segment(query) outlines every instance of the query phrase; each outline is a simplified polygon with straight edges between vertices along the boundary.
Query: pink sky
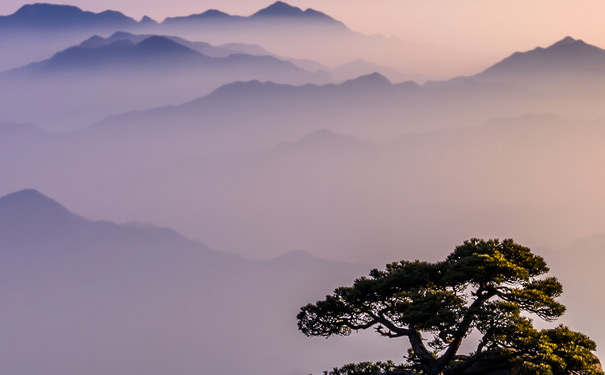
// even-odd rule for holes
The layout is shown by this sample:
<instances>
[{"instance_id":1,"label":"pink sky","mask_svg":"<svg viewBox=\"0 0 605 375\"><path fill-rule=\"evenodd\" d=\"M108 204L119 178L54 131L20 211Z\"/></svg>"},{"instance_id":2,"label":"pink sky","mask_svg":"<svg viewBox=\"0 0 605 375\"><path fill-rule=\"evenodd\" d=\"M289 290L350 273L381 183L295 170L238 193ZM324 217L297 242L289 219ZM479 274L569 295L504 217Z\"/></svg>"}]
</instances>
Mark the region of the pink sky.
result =
<instances>
[{"instance_id":1,"label":"pink sky","mask_svg":"<svg viewBox=\"0 0 605 375\"><path fill-rule=\"evenodd\" d=\"M460 0L452 1L428 0L289 0L290 4L306 9L310 7L324 12L344 22L354 30L369 34L395 35L410 43L428 44L442 48L455 59L468 60L460 65L461 74L474 72L518 50L526 50L539 46L547 46L568 35L584 40L589 43L605 47L605 24L601 21L605 15L605 0L572 1L568 0ZM271 4L274 0L176 0L169 2L162 0L65 0L68 4L76 5L86 10L101 11L109 8L121 11L127 15L138 19L144 15L148 15L158 20L171 16L199 13L212 8L239 15L248 15ZM30 1L22 0L1 0L0 5L0 14L9 14Z\"/></svg>"}]
</instances>

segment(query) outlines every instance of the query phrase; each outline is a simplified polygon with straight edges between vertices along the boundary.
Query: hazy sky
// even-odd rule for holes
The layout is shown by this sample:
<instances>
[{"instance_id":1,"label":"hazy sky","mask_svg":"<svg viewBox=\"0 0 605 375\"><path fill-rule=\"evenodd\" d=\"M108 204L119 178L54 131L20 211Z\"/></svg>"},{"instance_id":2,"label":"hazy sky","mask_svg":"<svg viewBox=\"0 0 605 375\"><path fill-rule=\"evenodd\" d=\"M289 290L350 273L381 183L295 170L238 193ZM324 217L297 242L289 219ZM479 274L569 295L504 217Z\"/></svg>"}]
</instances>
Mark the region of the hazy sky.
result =
<instances>
[{"instance_id":1,"label":"hazy sky","mask_svg":"<svg viewBox=\"0 0 605 375\"><path fill-rule=\"evenodd\" d=\"M602 47L605 46L605 26L602 22L605 11L605 1L601 0L458 0L452 1L430 0L288 0L290 4L306 9L310 7L324 12L344 22L355 30L370 34L395 35L408 42L426 44L442 47L456 59L455 54L472 57L459 73L474 73L477 69L485 67L517 50L526 50L538 46L547 46L568 35ZM169 2L162 0L66 0L64 1L90 11L101 11L109 8L119 10L132 17L139 18L146 14L158 20L170 16L199 13L212 8L239 15L248 15L261 8L268 6L274 0L176 0ZM0 4L0 14L10 14L30 0L3 0Z\"/></svg>"}]
</instances>

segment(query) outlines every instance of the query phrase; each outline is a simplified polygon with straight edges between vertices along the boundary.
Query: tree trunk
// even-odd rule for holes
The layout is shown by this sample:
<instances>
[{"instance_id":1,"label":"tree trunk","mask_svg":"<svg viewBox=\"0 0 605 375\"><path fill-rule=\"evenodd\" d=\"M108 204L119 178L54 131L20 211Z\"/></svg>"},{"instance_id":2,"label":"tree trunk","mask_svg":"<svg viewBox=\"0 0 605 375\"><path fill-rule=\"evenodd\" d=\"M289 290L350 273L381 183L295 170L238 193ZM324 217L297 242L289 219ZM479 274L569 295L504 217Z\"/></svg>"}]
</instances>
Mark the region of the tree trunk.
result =
<instances>
[{"instance_id":1,"label":"tree trunk","mask_svg":"<svg viewBox=\"0 0 605 375\"><path fill-rule=\"evenodd\" d=\"M437 359L427 350L422 340L420 332L414 328L410 328L411 334L410 333L409 338L412 348L412 349L420 361L422 368L423 372L427 375L442 375L442 369L440 369Z\"/></svg>"}]
</instances>

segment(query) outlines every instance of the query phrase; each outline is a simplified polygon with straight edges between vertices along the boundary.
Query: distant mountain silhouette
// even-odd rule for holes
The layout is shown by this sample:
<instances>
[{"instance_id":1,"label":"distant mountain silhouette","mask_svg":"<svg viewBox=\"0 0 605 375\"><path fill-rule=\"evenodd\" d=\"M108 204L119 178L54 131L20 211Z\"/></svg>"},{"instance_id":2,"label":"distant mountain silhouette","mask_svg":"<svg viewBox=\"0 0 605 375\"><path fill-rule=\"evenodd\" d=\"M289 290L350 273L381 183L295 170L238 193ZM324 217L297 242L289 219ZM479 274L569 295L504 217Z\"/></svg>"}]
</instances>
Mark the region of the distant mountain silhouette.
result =
<instances>
[{"instance_id":1,"label":"distant mountain silhouette","mask_svg":"<svg viewBox=\"0 0 605 375\"><path fill-rule=\"evenodd\" d=\"M227 82L257 80L296 84L330 82L331 78L328 73L321 71L308 71L293 62L262 53L262 47L246 44L232 44L217 47L203 42L191 42L179 37L150 34L141 35L125 32L117 32L108 37L96 35L54 54L51 58L0 73L0 93L5 99L0 104L0 110L6 120L50 125L49 130L66 130L97 122L111 114L156 107L163 105L182 103L209 93ZM26 102L36 107L36 112L24 108ZM40 81L60 78L51 83Z\"/></svg>"},{"instance_id":2,"label":"distant mountain silhouette","mask_svg":"<svg viewBox=\"0 0 605 375\"><path fill-rule=\"evenodd\" d=\"M155 228L151 229L124 227L108 222L92 222L72 213L56 201L33 189L25 189L0 198L0 249L15 248L23 248L34 249L44 244L50 252L53 249L83 249L91 246L98 249L123 248L138 246L162 247L169 243L184 249L210 250L204 245L187 240L173 231L165 228ZM117 245L116 240L123 241L123 244ZM155 241L160 246L150 245Z\"/></svg>"},{"instance_id":3,"label":"distant mountain silhouette","mask_svg":"<svg viewBox=\"0 0 605 375\"><path fill-rule=\"evenodd\" d=\"M43 3L29 4L23 6L14 13L6 16L0 16L0 30L17 32L25 30L55 32L59 31L90 30L130 30L143 29L147 31L154 30L161 30L169 27L210 25L214 28L246 26L252 24L264 24L284 21L291 22L312 24L316 26L326 26L347 29L343 23L321 12L311 9L303 10L279 1L247 17L231 15L216 9L210 9L198 14L173 17L168 17L161 24L147 16L143 17L139 22L117 11L109 10L98 13L86 11L74 6Z\"/></svg>"},{"instance_id":4,"label":"distant mountain silhouette","mask_svg":"<svg viewBox=\"0 0 605 375\"><path fill-rule=\"evenodd\" d=\"M161 24L165 26L173 25L177 25L183 23L199 22L208 21L231 21L242 18L238 16L233 16L218 10L214 9L210 9L202 13L189 15L185 16L169 17L164 20Z\"/></svg>"},{"instance_id":5,"label":"distant mountain silhouette","mask_svg":"<svg viewBox=\"0 0 605 375\"><path fill-rule=\"evenodd\" d=\"M80 44L80 46L87 47L93 47L111 44L117 41L130 41L136 44L148 39L156 40L156 43L163 39L163 45L180 45L204 54L210 55L217 54L226 54L223 50L217 47L214 47L208 43L202 42L192 42L183 38L175 36L152 34L135 34L119 31L106 38L103 38L98 36L94 36ZM163 47L157 44L158 52L162 51ZM173 43L169 43L167 40L171 41ZM218 52L213 51L218 49ZM208 54L205 52L211 52Z\"/></svg>"},{"instance_id":6,"label":"distant mountain silhouette","mask_svg":"<svg viewBox=\"0 0 605 375\"><path fill-rule=\"evenodd\" d=\"M323 25L347 29L344 24L325 14L310 8L305 10L290 5L281 1L277 1L271 5L247 17L235 16L213 9L202 13L193 15L167 18L162 24L164 26L172 26L200 24L206 22L221 22L223 25L242 26L250 23L284 21L293 22L305 22L312 23L316 25Z\"/></svg>"},{"instance_id":7,"label":"distant mountain silhouette","mask_svg":"<svg viewBox=\"0 0 605 375\"><path fill-rule=\"evenodd\" d=\"M375 64L359 59L347 63L339 66L330 70L330 72L336 81L341 81L346 80L376 72L386 77L393 82L400 82L405 80L405 75L395 69Z\"/></svg>"},{"instance_id":8,"label":"distant mountain silhouette","mask_svg":"<svg viewBox=\"0 0 605 375\"><path fill-rule=\"evenodd\" d=\"M277 93L281 94L292 93L296 93L303 94L311 92L322 92L357 90L392 87L393 86L387 78L376 72L371 74L362 76L349 80L337 85L331 84L321 86L308 84L303 86L298 86L279 84L272 82L249 81L247 82L236 82L225 85L214 91L209 97L218 96L216 97L228 96L232 96L236 98L242 95L261 94L273 94ZM202 100L205 98L201 98L197 100Z\"/></svg>"},{"instance_id":9,"label":"distant mountain silhouette","mask_svg":"<svg viewBox=\"0 0 605 375\"><path fill-rule=\"evenodd\" d=\"M135 44L153 36L167 38L174 42L189 48L209 57L226 57L233 54L268 55L272 54L259 46L240 43L233 43L216 46L203 42L194 42L175 36L147 34L136 34L119 31L106 38L96 35L91 37L80 44L79 47L96 48L114 43L118 41L130 41Z\"/></svg>"},{"instance_id":10,"label":"distant mountain silhouette","mask_svg":"<svg viewBox=\"0 0 605 375\"><path fill-rule=\"evenodd\" d=\"M384 76L379 73L375 72L370 74L362 76L343 82L340 86L344 88L353 88L358 89L362 88L366 89L373 88L382 88L392 86L392 83Z\"/></svg>"},{"instance_id":11,"label":"distant mountain silhouette","mask_svg":"<svg viewBox=\"0 0 605 375\"><path fill-rule=\"evenodd\" d=\"M4 16L0 16L0 30L4 30L12 28L19 29L29 29L40 30L47 29L52 30L81 28L85 29L98 28L129 28L137 25L137 21L118 12L109 10L99 13L83 11L79 8L74 6L39 3L25 5L11 15Z\"/></svg>"},{"instance_id":12,"label":"distant mountain silhouette","mask_svg":"<svg viewBox=\"0 0 605 375\"><path fill-rule=\"evenodd\" d=\"M252 17L299 17L305 14L300 8L298 8L290 5L282 1L278 1L265 8L260 10L252 15Z\"/></svg>"},{"instance_id":13,"label":"distant mountain silhouette","mask_svg":"<svg viewBox=\"0 0 605 375\"><path fill-rule=\"evenodd\" d=\"M118 32L107 38L96 36L90 38L78 45L57 53L47 60L36 63L4 73L7 77L15 74L20 75L48 73L60 71L68 73L93 69L108 69L116 66L129 67L135 69L150 67L165 69L159 73L164 75L181 67L186 67L192 69L211 69L225 71L230 68L243 70L247 69L251 71L262 69L268 74L273 70L276 74L307 75L311 74L291 63L271 56L246 55L232 49L214 47L206 43L190 42L181 38L155 35L138 35L122 32ZM198 52L197 49L209 52L212 56Z\"/></svg>"},{"instance_id":14,"label":"distant mountain silhouette","mask_svg":"<svg viewBox=\"0 0 605 375\"><path fill-rule=\"evenodd\" d=\"M0 198L0 249L32 249L46 243L49 251L57 247L52 239L58 236L66 235L70 232L79 230L87 223L84 219L70 212L57 202L32 189L25 189ZM65 240L71 242L74 238ZM72 249L73 245L65 247Z\"/></svg>"},{"instance_id":15,"label":"distant mountain silhouette","mask_svg":"<svg viewBox=\"0 0 605 375\"><path fill-rule=\"evenodd\" d=\"M222 86L209 95L187 103L183 104L183 108L191 108L206 102L215 102L225 100L231 101L248 100L263 102L271 98L280 97L284 100L288 100L292 103L307 103L307 101L318 102L335 100L334 104L352 98L365 98L370 100L370 94L374 94L380 97L414 90L419 87L413 82L406 82L398 84L393 84L385 77L377 73L373 73L337 84L316 85L310 84L299 86L270 82L261 82L257 80L244 82L236 82ZM273 109L279 111L287 111L288 107Z\"/></svg>"},{"instance_id":16,"label":"distant mountain silhouette","mask_svg":"<svg viewBox=\"0 0 605 375\"><path fill-rule=\"evenodd\" d=\"M263 9L262 9L250 16L251 19L276 18L281 18L318 21L333 23L340 23L331 17L323 13L310 8L303 10L297 7L292 6L282 1L277 1L271 5Z\"/></svg>"},{"instance_id":17,"label":"distant mountain silhouette","mask_svg":"<svg viewBox=\"0 0 605 375\"><path fill-rule=\"evenodd\" d=\"M197 14L169 17L158 23L145 15L139 22L118 12L108 10L101 13L86 12L78 8L48 4L27 5L14 14L0 17L0 29L10 42L3 44L4 50L11 57L0 61L0 70L5 70L43 59L62 49L94 34L106 35L112 32L125 31L141 34L166 35L179 35L220 44L234 41L251 45L260 45L273 52L275 57L286 56L292 58L314 60L326 65L336 65L371 55L376 62L392 57L392 50L403 47L400 40L378 36L369 37L351 30L343 23L322 12L312 9L302 9L279 1L248 16L231 15L213 8ZM309 69L310 66L318 67L317 62L311 65L301 61L297 65L306 70L315 72L324 68ZM29 57L16 53L26 46L33 51ZM237 48L235 53L252 53ZM44 34L44 43L40 42L40 33ZM216 57L227 57L224 55L207 54ZM366 70L355 74L370 73ZM341 79L354 77L350 74ZM207 52L194 48L203 54Z\"/></svg>"},{"instance_id":18,"label":"distant mountain silhouette","mask_svg":"<svg viewBox=\"0 0 605 375\"><path fill-rule=\"evenodd\" d=\"M98 13L86 11L74 6L42 3L24 5L12 14L0 17L0 30L16 29L47 30L51 31L81 29L127 29L132 30L140 26L152 28L159 24L148 16L143 17L139 22L117 11L109 10ZM280 21L282 20L308 22L345 28L344 24L321 12L311 9L303 10L278 0L277 2L247 17L231 15L216 9L210 9L198 14L166 18L160 25L165 26L173 26L183 24L197 24L206 22L228 24L244 24L252 22Z\"/></svg>"},{"instance_id":19,"label":"distant mountain silhouette","mask_svg":"<svg viewBox=\"0 0 605 375\"><path fill-rule=\"evenodd\" d=\"M157 21L153 19L148 16L144 16L139 22L140 25L145 26L155 26L159 23Z\"/></svg>"},{"instance_id":20,"label":"distant mountain silhouette","mask_svg":"<svg viewBox=\"0 0 605 375\"><path fill-rule=\"evenodd\" d=\"M205 56L191 49L164 37L158 36L150 36L136 43L129 40L118 40L109 44L98 43L98 47L90 47L76 46L57 53L50 59L21 68L16 71L23 73L30 71L37 72L63 71L70 72L81 70L86 70L97 67L105 67L115 65L133 65L137 67L153 66L159 64L192 63L202 61ZM89 45L95 43L94 39Z\"/></svg>"},{"instance_id":21,"label":"distant mountain silhouette","mask_svg":"<svg viewBox=\"0 0 605 375\"><path fill-rule=\"evenodd\" d=\"M407 95L418 91L419 87L413 82L405 82L397 84L393 84L383 76L377 73L374 73L349 80L337 85L333 84L320 85L310 84L299 86L275 83L270 81L262 82L258 80L235 82L221 86L210 94L178 106L159 107L140 112L126 113L110 117L93 126L90 130L96 131L113 124L118 124L121 129L134 129L145 124L158 124L158 128L150 126L146 129L163 129L162 123L176 123L188 127L189 121L195 122L196 127L200 126L199 122L195 120L197 116L202 116L206 113L217 112L216 116L237 117L238 113L225 112L220 109L226 105L244 108L248 111L254 111L263 108L263 117L271 117L278 118L282 116L290 117L289 112L296 113L301 110L307 113L307 107L319 108L328 107L330 111L341 105L346 106L353 102L379 102L385 98L401 95ZM225 121L238 127L239 122ZM184 123L183 116L187 119ZM203 131L203 126L198 130ZM312 126L311 122L306 126Z\"/></svg>"},{"instance_id":22,"label":"distant mountain silhouette","mask_svg":"<svg viewBox=\"0 0 605 375\"><path fill-rule=\"evenodd\" d=\"M68 224L81 223L83 219L71 213L64 207L54 200L47 197L33 189L26 189L5 196L0 198L0 217L1 227L5 230L8 228L22 228L26 226L34 227L36 225L53 225L53 223L61 222Z\"/></svg>"},{"instance_id":23,"label":"distant mountain silhouette","mask_svg":"<svg viewBox=\"0 0 605 375\"><path fill-rule=\"evenodd\" d=\"M562 75L605 72L605 50L568 36L552 45L546 48L538 47L528 52L517 52L472 78L476 80L494 80L510 78L515 79L529 79L555 74Z\"/></svg>"},{"instance_id":24,"label":"distant mountain silhouette","mask_svg":"<svg viewBox=\"0 0 605 375\"><path fill-rule=\"evenodd\" d=\"M0 290L4 318L0 323L4 339L16 343L0 353L3 369L11 369L12 374L43 373L53 375L68 373L104 374L109 368L114 373L150 373L155 372L179 374L229 372L254 374L275 373L284 368L298 373L322 356L321 344L301 339L292 318L298 308L310 298L317 297L367 271L369 267L326 261L302 252L295 252L267 261L252 261L230 254L211 250L202 243L191 241L169 229L150 226L128 226L105 222L94 222L73 214L59 203L35 190L26 189L0 198L0 282L7 287ZM287 364L271 361L276 354L289 359ZM38 352L36 361L24 361L33 351ZM98 367L100 357L109 364ZM339 355L332 350L330 356Z\"/></svg>"},{"instance_id":25,"label":"distant mountain silhouette","mask_svg":"<svg viewBox=\"0 0 605 375\"><path fill-rule=\"evenodd\" d=\"M136 46L139 51L146 54L159 54L182 55L191 56L198 55L195 51L176 42L175 42L168 38L160 36L150 36L137 44Z\"/></svg>"},{"instance_id":26,"label":"distant mountain silhouette","mask_svg":"<svg viewBox=\"0 0 605 375\"><path fill-rule=\"evenodd\" d=\"M346 27L342 22L338 21L324 13L318 11L311 8L304 10L290 5L281 1L277 1L271 5L258 11L249 17L250 20L265 20L269 19L276 20L305 21L327 25L336 26L346 28Z\"/></svg>"}]
</instances>

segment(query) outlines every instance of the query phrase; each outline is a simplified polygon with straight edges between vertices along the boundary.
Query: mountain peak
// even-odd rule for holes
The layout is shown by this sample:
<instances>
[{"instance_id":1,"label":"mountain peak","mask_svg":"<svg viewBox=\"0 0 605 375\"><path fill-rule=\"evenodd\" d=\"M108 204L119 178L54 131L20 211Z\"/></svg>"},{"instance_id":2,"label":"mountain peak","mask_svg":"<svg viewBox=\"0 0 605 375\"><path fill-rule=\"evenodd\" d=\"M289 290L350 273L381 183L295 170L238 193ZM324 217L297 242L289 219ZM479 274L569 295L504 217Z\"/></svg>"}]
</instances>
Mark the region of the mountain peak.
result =
<instances>
[{"instance_id":1,"label":"mountain peak","mask_svg":"<svg viewBox=\"0 0 605 375\"><path fill-rule=\"evenodd\" d=\"M6 217L13 218L24 218L29 217L37 219L48 217L69 216L73 215L63 206L54 200L34 189L25 189L0 197L0 220Z\"/></svg>"},{"instance_id":2,"label":"mountain peak","mask_svg":"<svg viewBox=\"0 0 605 375\"><path fill-rule=\"evenodd\" d=\"M176 42L164 36L153 35L136 44L136 48L141 51L152 53L166 53L188 55L199 55L199 53L190 48Z\"/></svg>"},{"instance_id":3,"label":"mountain peak","mask_svg":"<svg viewBox=\"0 0 605 375\"><path fill-rule=\"evenodd\" d=\"M146 15L142 17L142 18L139 22L139 24L146 25L157 25L158 23L157 21Z\"/></svg>"},{"instance_id":4,"label":"mountain peak","mask_svg":"<svg viewBox=\"0 0 605 375\"><path fill-rule=\"evenodd\" d=\"M298 16L304 14L304 13L300 8L292 6L282 1L278 1L265 8L260 10L253 15L253 17L258 16Z\"/></svg>"},{"instance_id":5,"label":"mountain peak","mask_svg":"<svg viewBox=\"0 0 605 375\"><path fill-rule=\"evenodd\" d=\"M191 22L195 23L201 21L221 21L233 19L238 19L241 17L232 16L227 13L220 11L216 9L208 9L202 13L187 15L189 16L168 17L161 23L168 25L178 24L184 22L186 23Z\"/></svg>"},{"instance_id":6,"label":"mountain peak","mask_svg":"<svg viewBox=\"0 0 605 375\"><path fill-rule=\"evenodd\" d=\"M379 73L375 72L370 74L361 76L360 77L343 82L340 86L348 87L352 86L373 87L380 87L391 86L392 84L387 78Z\"/></svg>"},{"instance_id":7,"label":"mountain peak","mask_svg":"<svg viewBox=\"0 0 605 375\"><path fill-rule=\"evenodd\" d=\"M598 48L588 44L583 41L584 40L579 39L575 39L569 36L568 36L563 39L555 43L546 49L549 50L555 50L565 48L572 48L591 49Z\"/></svg>"},{"instance_id":8,"label":"mountain peak","mask_svg":"<svg viewBox=\"0 0 605 375\"><path fill-rule=\"evenodd\" d=\"M13 193L8 194L0 198L0 203L3 203L7 201L18 199L24 199L22 198L29 199L31 198L36 199L48 198L35 189L31 188L26 188Z\"/></svg>"},{"instance_id":9,"label":"mountain peak","mask_svg":"<svg viewBox=\"0 0 605 375\"><path fill-rule=\"evenodd\" d=\"M96 35L93 36L83 42L79 44L79 47L96 48L109 45L119 41L130 41L134 43L136 42L137 36L127 32L119 31L106 38Z\"/></svg>"},{"instance_id":10,"label":"mountain peak","mask_svg":"<svg viewBox=\"0 0 605 375\"><path fill-rule=\"evenodd\" d=\"M344 24L323 13L310 8L303 10L300 8L293 6L281 1L277 1L271 5L253 14L250 18L268 18L272 17L279 18L292 18L326 22L343 26Z\"/></svg>"},{"instance_id":11,"label":"mountain peak","mask_svg":"<svg viewBox=\"0 0 605 375\"><path fill-rule=\"evenodd\" d=\"M546 49L547 50L565 50L569 49L573 50L577 52L581 52L585 51L591 53L598 51L603 51L598 47L594 46L585 42L581 39L575 39L569 36L567 36Z\"/></svg>"},{"instance_id":12,"label":"mountain peak","mask_svg":"<svg viewBox=\"0 0 605 375\"><path fill-rule=\"evenodd\" d=\"M584 41L567 36L563 39L546 48L538 47L532 50L525 52L516 52L508 57L479 74L473 77L481 79L489 78L490 79L506 77L536 77L557 73L556 77L561 77L561 74L577 74L588 69L595 69L603 65L605 61L605 51L595 46L585 43Z\"/></svg>"},{"instance_id":13,"label":"mountain peak","mask_svg":"<svg viewBox=\"0 0 605 375\"><path fill-rule=\"evenodd\" d=\"M566 36L565 38L553 44L553 48L555 46L559 46L572 44L579 41L581 42L581 40L577 40L573 38L570 36Z\"/></svg>"},{"instance_id":14,"label":"mountain peak","mask_svg":"<svg viewBox=\"0 0 605 375\"><path fill-rule=\"evenodd\" d=\"M341 22L323 13L310 8L303 11L302 9L282 1L277 1L249 16L236 16L225 13L215 9L210 9L202 13L181 17L166 18L162 24L185 24L190 23L194 24L200 21L210 21L214 20L221 21L229 21L229 23L245 25L247 21L260 22L289 21L300 21L324 26L337 27L342 29L347 27Z\"/></svg>"},{"instance_id":15,"label":"mountain peak","mask_svg":"<svg viewBox=\"0 0 605 375\"><path fill-rule=\"evenodd\" d=\"M109 39L128 39L134 37L135 35L131 33L122 31L117 31L110 36Z\"/></svg>"},{"instance_id":16,"label":"mountain peak","mask_svg":"<svg viewBox=\"0 0 605 375\"><path fill-rule=\"evenodd\" d=\"M210 9L206 11L200 14L199 13L199 17L215 18L218 17L229 17L230 15L224 12L220 11L216 9Z\"/></svg>"}]
</instances>

